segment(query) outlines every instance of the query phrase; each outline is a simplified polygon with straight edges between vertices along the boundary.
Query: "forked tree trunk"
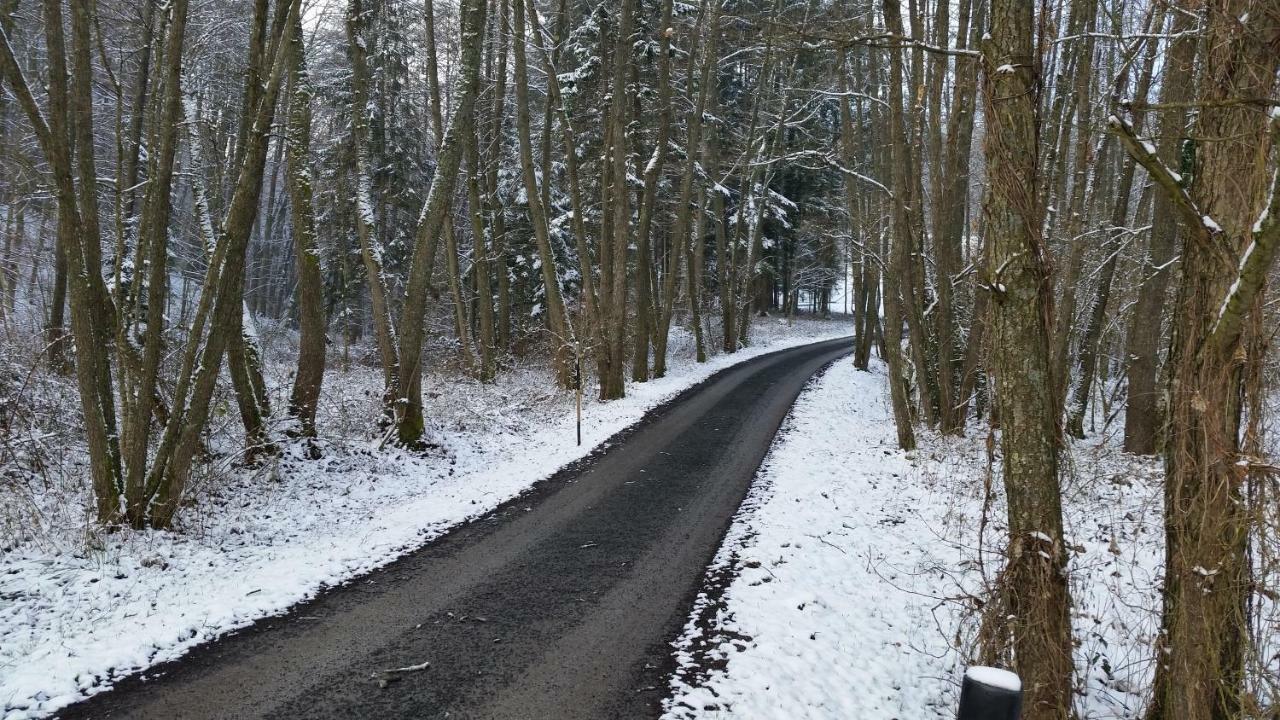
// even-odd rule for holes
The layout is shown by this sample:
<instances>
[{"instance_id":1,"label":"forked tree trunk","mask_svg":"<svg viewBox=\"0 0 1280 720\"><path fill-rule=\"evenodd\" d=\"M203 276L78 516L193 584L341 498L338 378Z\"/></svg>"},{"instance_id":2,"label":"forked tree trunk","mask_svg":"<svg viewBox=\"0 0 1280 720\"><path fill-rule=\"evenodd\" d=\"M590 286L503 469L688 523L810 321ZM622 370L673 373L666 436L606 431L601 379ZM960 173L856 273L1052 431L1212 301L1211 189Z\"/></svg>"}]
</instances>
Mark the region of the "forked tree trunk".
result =
<instances>
[{"instance_id":1,"label":"forked tree trunk","mask_svg":"<svg viewBox=\"0 0 1280 720\"><path fill-rule=\"evenodd\" d=\"M200 447L224 353L236 334L242 333L243 292L247 245L257 214L275 106L290 51L287 34L300 13L301 0L292 0L278 4L271 28L271 42L259 59L266 79L253 111L241 120L248 127L234 191L210 263L210 277L201 301L208 309L208 333L201 343L200 327L193 329L174 393L174 409L148 477L148 496L154 498L149 522L156 527L169 527L183 498L195 455Z\"/></svg>"},{"instance_id":2,"label":"forked tree trunk","mask_svg":"<svg viewBox=\"0 0 1280 720\"><path fill-rule=\"evenodd\" d=\"M461 74L452 116L439 145L436 173L425 201L416 233L412 261L406 286L399 338L398 353L400 364L395 402L398 416L397 431L399 442L408 445L418 445L425 431L421 391L421 359L425 328L426 301L434 262L435 247L449 213L466 137L472 133L479 82L487 4L484 0L464 0L460 8L462 45Z\"/></svg>"}]
</instances>

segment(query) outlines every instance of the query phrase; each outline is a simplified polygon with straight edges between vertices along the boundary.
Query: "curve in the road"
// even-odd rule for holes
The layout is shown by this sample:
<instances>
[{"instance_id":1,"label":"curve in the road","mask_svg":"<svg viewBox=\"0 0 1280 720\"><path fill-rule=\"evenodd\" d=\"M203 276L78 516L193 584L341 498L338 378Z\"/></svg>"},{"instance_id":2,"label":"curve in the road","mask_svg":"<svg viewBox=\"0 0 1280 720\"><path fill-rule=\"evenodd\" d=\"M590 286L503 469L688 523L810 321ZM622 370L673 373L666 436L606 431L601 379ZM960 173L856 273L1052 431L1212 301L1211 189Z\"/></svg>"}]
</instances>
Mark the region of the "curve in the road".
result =
<instances>
[{"instance_id":1,"label":"curve in the road","mask_svg":"<svg viewBox=\"0 0 1280 720\"><path fill-rule=\"evenodd\" d=\"M61 712L63 718L356 718L631 719L657 716L672 666L670 644L681 630L704 573L788 410L812 374L848 351L849 340L835 340L772 353L729 368L658 409L608 443L608 447L496 510L378 571L321 595L282 617L269 618ZM379 671L431 663L424 669L388 674Z\"/></svg>"}]
</instances>

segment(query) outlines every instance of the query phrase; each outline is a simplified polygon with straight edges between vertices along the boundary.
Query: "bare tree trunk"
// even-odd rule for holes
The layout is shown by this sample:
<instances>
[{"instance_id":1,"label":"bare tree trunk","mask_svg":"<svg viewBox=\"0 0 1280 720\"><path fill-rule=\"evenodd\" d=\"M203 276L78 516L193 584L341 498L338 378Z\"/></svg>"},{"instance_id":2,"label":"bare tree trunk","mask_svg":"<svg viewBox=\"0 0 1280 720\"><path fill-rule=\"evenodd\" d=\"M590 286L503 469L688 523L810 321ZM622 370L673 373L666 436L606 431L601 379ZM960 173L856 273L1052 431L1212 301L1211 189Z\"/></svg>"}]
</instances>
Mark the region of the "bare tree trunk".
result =
<instances>
[{"instance_id":1,"label":"bare tree trunk","mask_svg":"<svg viewBox=\"0 0 1280 720\"><path fill-rule=\"evenodd\" d=\"M603 378L615 376L615 368L604 324L601 296L597 289L591 250L589 245L585 219L585 207L577 154L568 149L564 155L566 177L568 181L572 215L570 224L574 236L582 285L583 316L587 327L587 334L601 384L601 399L610 399L603 396L605 386ZM548 101L559 118L563 147L570 149L580 147L558 82L554 62L554 55L541 40L546 34L541 25L532 0L519 0L528 2L526 15L533 34L538 43L543 71L547 81ZM621 373L623 368L616 368L616 373ZM575 335L575 339L580 341L581 335Z\"/></svg>"},{"instance_id":2,"label":"bare tree trunk","mask_svg":"<svg viewBox=\"0 0 1280 720\"><path fill-rule=\"evenodd\" d=\"M874 286L878 284L878 278L873 277L869 266L873 255L864 244L869 236L867 225L863 221L864 207L867 201L859 195L856 178L846 171L842 176L846 208L850 222L850 246L851 266L855 250L857 254L856 268L853 272L853 296L852 300L855 329L855 341L854 364L856 368L866 371L869 367L871 339L869 315L878 315L878 309L869 301ZM840 145L841 159L846 169L852 169L856 164L855 129L850 104L853 99L843 96L840 101ZM849 61L847 55L842 53L838 61L838 87L842 96L851 94Z\"/></svg>"},{"instance_id":3,"label":"bare tree trunk","mask_svg":"<svg viewBox=\"0 0 1280 720\"><path fill-rule=\"evenodd\" d=\"M1242 347L1243 328L1259 297L1280 244L1280 178L1273 177L1268 188L1269 160L1278 130L1265 111L1232 100L1271 96L1280 59L1280 11L1274 3L1245 0L1218 0L1207 4L1203 89L1194 136L1199 139L1189 191L1123 119L1112 122L1130 154L1145 167L1171 201L1183 223L1182 281L1175 313L1174 340L1170 354L1168 447L1165 454L1166 561L1162 621L1151 720L1217 720L1241 717L1252 583L1248 545L1252 521L1244 487L1249 468L1240 443L1245 353Z\"/></svg>"},{"instance_id":4,"label":"bare tree trunk","mask_svg":"<svg viewBox=\"0 0 1280 720\"><path fill-rule=\"evenodd\" d=\"M64 374L70 372L70 364L67 357L67 343L65 314L68 294L68 284L67 280L68 268L67 251L64 240L64 234L60 229L55 238L54 257L54 280L48 312L48 319L45 330L49 366L57 373Z\"/></svg>"},{"instance_id":5,"label":"bare tree trunk","mask_svg":"<svg viewBox=\"0 0 1280 720\"><path fill-rule=\"evenodd\" d=\"M245 434L245 461L250 462L271 449L266 430L266 418L271 414L261 367L261 352L257 346L247 302L241 302L235 323L241 330L229 337L227 349L228 373L231 378L238 408ZM251 129L248 119L254 116L265 84L263 75L271 69L263 63L269 50L268 43L272 41L269 3L265 0L258 0L255 4L250 34L248 58L243 95L242 120L238 130L234 164L238 166L247 150ZM246 275L254 269L246 263ZM255 197L254 202L261 205L261 197ZM260 213L260 208L255 208L254 218Z\"/></svg>"},{"instance_id":6,"label":"bare tree trunk","mask_svg":"<svg viewBox=\"0 0 1280 720\"><path fill-rule=\"evenodd\" d=\"M41 112L9 44L7 33L0 36L0 72L35 130L39 146L52 172L58 211L57 230L61 256L65 259L70 293L71 327L78 350L74 364L83 413L96 511L99 521L113 522L118 519L123 488L110 362L111 337L114 330L114 308L101 276L101 238L97 221L96 180L92 141L92 66L90 60L90 8L85 0L71 3L74 44L74 82L70 94L61 2L46 0L43 8L47 62L50 70L47 85L47 116Z\"/></svg>"},{"instance_id":7,"label":"bare tree trunk","mask_svg":"<svg viewBox=\"0 0 1280 720\"><path fill-rule=\"evenodd\" d=\"M675 306L681 262L685 260L686 272L691 279L686 284L692 294L697 294L691 283L694 270L690 235L694 165L701 152L702 140L702 120L711 83L710 78L715 59L715 43L713 34L700 69L700 84L696 103L686 118L687 134L686 158L682 172L674 226L669 234L662 293L656 305L654 336L654 377L664 377L666 372L669 332ZM670 57L671 36L664 30L659 42L658 100L659 104L658 130L653 154L644 172L644 199L641 212L639 234L647 240L657 205L657 185L665 160L671 120ZM699 17L694 29L687 75L691 93L697 44L706 15L706 2L700 4ZM671 28L672 0L663 0L660 27Z\"/></svg>"},{"instance_id":8,"label":"bare tree trunk","mask_svg":"<svg viewBox=\"0 0 1280 720\"><path fill-rule=\"evenodd\" d=\"M374 212L368 150L368 119L365 110L368 104L371 80L367 62L364 34L367 23L363 0L349 0L346 22L348 54L351 64L351 134L350 139L355 166L355 228L370 294L370 307L375 338L381 361L385 386L384 401L386 422L400 417L402 412L397 393L402 369L397 349L396 333L390 310L387 285L382 263L382 248L378 237Z\"/></svg>"},{"instance_id":9,"label":"bare tree trunk","mask_svg":"<svg viewBox=\"0 0 1280 720\"><path fill-rule=\"evenodd\" d=\"M907 79L901 52L890 52L888 92L893 198L893 251L892 274L908 329L908 336L919 394L920 406L926 421L931 427L938 424L939 401L937 380L932 361L923 311L923 260L920 252L923 246L923 219L918 165L912 152L904 110L903 86ZM897 35L903 35L900 2L885 0L883 7L886 29Z\"/></svg>"},{"instance_id":10,"label":"bare tree trunk","mask_svg":"<svg viewBox=\"0 0 1280 720\"><path fill-rule=\"evenodd\" d=\"M210 263L210 277L201 301L208 309L208 335L202 341L200 328L194 326L174 393L174 408L148 479L148 497L155 498L151 506L151 524L156 527L169 527L181 502L209 412L223 356L235 335L244 331L241 322L247 245L257 215L275 106L290 51L289 29L300 13L301 0L291 0L278 5L271 27L271 42L255 61L261 67L249 71L266 77L254 109L241 122L251 128L247 133L232 197Z\"/></svg>"},{"instance_id":11,"label":"bare tree trunk","mask_svg":"<svg viewBox=\"0 0 1280 720\"><path fill-rule=\"evenodd\" d=\"M750 172L743 172L744 179L739 198L738 225L735 229L735 265L734 280L739 304L735 311L737 316L737 345L749 346L749 332L753 306L759 314L767 313L768 304L760 302L762 273L758 272L763 254L763 222L772 173L766 170L767 159L772 157L785 131L785 120L789 99L791 71L779 78L774 75L776 50L772 33L767 33L764 66L759 75L758 94L765 100L753 104L753 118L745 160ZM756 114L774 100L775 95L778 99L777 122L771 130L762 130L768 139L761 142L765 146L757 156L754 141L757 124ZM737 264L741 251L742 232L746 233L746 253L741 264ZM776 18L782 6L779 1L773 7L772 16ZM796 60L793 55L788 71L794 70ZM779 84L787 89L780 91ZM748 205L752 212L745 212Z\"/></svg>"},{"instance_id":12,"label":"bare tree trunk","mask_svg":"<svg viewBox=\"0 0 1280 720\"><path fill-rule=\"evenodd\" d=\"M1127 338L1126 353L1127 394L1125 420L1125 451L1139 454L1151 454L1156 452L1161 413L1160 390L1158 386L1158 358L1162 335L1164 309L1175 256L1178 231L1176 212L1167 193L1157 192L1147 255ZM1175 10L1170 28L1173 37L1165 55L1160 97L1161 104L1174 106L1187 101L1191 96L1197 40L1189 34L1195 29L1196 19L1192 13ZM1186 109L1171 107L1161 112L1159 137L1156 142L1158 156L1166 163L1176 163L1185 132Z\"/></svg>"},{"instance_id":13,"label":"bare tree trunk","mask_svg":"<svg viewBox=\"0 0 1280 720\"><path fill-rule=\"evenodd\" d=\"M499 168L503 161L502 153L509 29L508 0L496 0L499 7L490 44L496 57L492 113L487 125L490 135L488 153L478 153L477 181L483 186L485 211L490 221L484 252L476 252L476 282L478 289L480 339L482 360L482 379L491 379L496 371L496 352L507 347L510 319L508 279L504 253L505 217L499 194ZM495 273L497 277L497 298L493 293ZM494 306L495 298L499 307L495 317Z\"/></svg>"},{"instance_id":14,"label":"bare tree trunk","mask_svg":"<svg viewBox=\"0 0 1280 720\"><path fill-rule=\"evenodd\" d=\"M676 229L669 239L661 293L656 299L652 297L651 243L653 219L658 203L657 185L665 163L672 116L670 83L671 67L670 59L672 0L662 0L658 30L659 36L656 131L653 151L641 174L643 183L636 236L636 291L637 296L636 327L632 377L637 381L647 380L650 339L653 344L653 376L665 376L666 344L672 310L675 304L676 280L680 263L684 260L684 244L689 226L688 206L692 194L685 194L682 177L682 198L684 204L677 207ZM689 130L694 132L692 123Z\"/></svg>"},{"instance_id":15,"label":"bare tree trunk","mask_svg":"<svg viewBox=\"0 0 1280 720\"><path fill-rule=\"evenodd\" d=\"M960 379L957 414L966 418L973 403L973 396L976 388L980 387L984 368L987 363L987 331L990 323L989 312L989 291L983 290L975 293L969 331L969 338L965 350L960 372Z\"/></svg>"},{"instance_id":16,"label":"bare tree trunk","mask_svg":"<svg viewBox=\"0 0 1280 720\"><path fill-rule=\"evenodd\" d=\"M478 138L474 132L469 139L466 151L468 170L468 203L471 216L476 294L476 313L478 328L477 342L480 358L478 378L483 382L492 381L494 374L494 355L495 349L493 300L489 272L489 254L486 241L486 230L484 222L485 208L481 193L482 175Z\"/></svg>"},{"instance_id":17,"label":"bare tree trunk","mask_svg":"<svg viewBox=\"0 0 1280 720\"><path fill-rule=\"evenodd\" d=\"M992 354L995 365L1004 461L1003 474L1008 506L1009 544L997 612L1006 618L1012 638L1013 668L1021 675L1026 692L1024 706L1026 720L1067 720L1071 715L1073 658L1058 463L1060 435L1051 366L1052 288L1042 233L1043 214L1038 191L1038 73L1041 65L1035 51L1033 6L1021 0L992 0L990 30L982 48L989 188L985 208L989 248L988 285L992 290Z\"/></svg>"},{"instance_id":18,"label":"bare tree trunk","mask_svg":"<svg viewBox=\"0 0 1280 720\"><path fill-rule=\"evenodd\" d=\"M699 180L695 205L692 209L694 220L692 242L685 245L688 251L686 262L688 269L687 293L690 306L690 325L695 337L696 361L700 363L707 361L706 344L702 323L702 313L705 259L705 221L707 209L706 183ZM699 104L696 110L697 117L689 120L689 127L696 121L701 139L703 128L703 119L711 94L717 92L712 64L718 62L719 4L704 2L700 5L700 12L694 35L698 38L709 33L703 52L699 90ZM695 151L706 173L712 168L712 154L709 140L694 141L690 137L689 148L690 159L685 167L691 182L694 168L693 158ZM690 53L687 76L692 80L695 53Z\"/></svg>"},{"instance_id":19,"label":"bare tree trunk","mask_svg":"<svg viewBox=\"0 0 1280 720\"><path fill-rule=\"evenodd\" d=\"M427 293L433 264L436 239L446 221L460 164L464 140L472 131L483 47L486 6L485 0L464 0L461 7L462 67L457 99L450 122L440 143L436 172L419 220L401 320L399 347L400 368L395 402L398 413L398 436L401 443L412 445L419 443L425 430L422 412L421 381L421 361Z\"/></svg>"},{"instance_id":20,"label":"bare tree trunk","mask_svg":"<svg viewBox=\"0 0 1280 720\"><path fill-rule=\"evenodd\" d=\"M12 311L10 300L17 282L16 266L14 259L17 220L18 206L17 199L14 192L8 199L4 231L4 244L3 253L0 257L0 325L8 326L9 317ZM3 107L0 107L0 124L5 121Z\"/></svg>"},{"instance_id":21,"label":"bare tree trunk","mask_svg":"<svg viewBox=\"0 0 1280 720\"><path fill-rule=\"evenodd\" d=\"M323 293L323 282L315 223L312 185L309 164L312 89L306 67L301 20L290 28L291 61L289 81L291 90L288 108L286 185L289 193L297 276L297 306L300 334L297 365L290 400L289 412L298 421L300 434L305 437L315 437L315 419L325 368L327 321Z\"/></svg>"},{"instance_id":22,"label":"bare tree trunk","mask_svg":"<svg viewBox=\"0 0 1280 720\"><path fill-rule=\"evenodd\" d=\"M610 75L611 98L605 128L605 158L602 183L603 199L601 249L601 309L608 359L601 378L601 399L617 399L625 395L624 375L627 308L627 260L630 235L630 207L627 174L627 84L634 16L634 0L622 0L617 12L618 17ZM574 148L567 148L566 153L572 153Z\"/></svg>"},{"instance_id":23,"label":"bare tree trunk","mask_svg":"<svg viewBox=\"0 0 1280 720\"><path fill-rule=\"evenodd\" d=\"M716 277L722 321L722 351L730 354L737 351L735 306L733 282L734 263L726 226L725 194L717 182L712 189L711 205L716 252ZM707 171L713 179L721 173L720 123L712 124L708 135L707 146L708 160ZM719 107L717 90L710 98L712 114L715 115Z\"/></svg>"},{"instance_id":24,"label":"bare tree trunk","mask_svg":"<svg viewBox=\"0 0 1280 720\"><path fill-rule=\"evenodd\" d=\"M1056 398L1059 405L1063 403L1069 378L1068 356L1077 300L1077 291L1087 244L1083 236L1087 193L1097 185L1103 169L1100 159L1106 146L1104 140L1095 148L1093 144L1093 109L1090 94L1093 75L1093 38L1086 33L1092 32L1098 4L1093 0L1077 0L1072 3L1071 22L1075 23L1078 15L1080 32L1086 34L1075 52L1074 84L1070 98L1075 106L1076 143L1072 169L1072 186L1063 239L1068 256L1065 269L1060 276L1061 300L1057 309L1056 325L1051 345ZM1063 127L1059 131L1069 136L1067 128ZM1090 169L1094 177L1090 181Z\"/></svg>"},{"instance_id":25,"label":"bare tree trunk","mask_svg":"<svg viewBox=\"0 0 1280 720\"><path fill-rule=\"evenodd\" d=\"M1119 244L1128 232L1126 226L1136 164L1132 159L1126 159L1114 194L1115 198L1107 232L1108 243L1104 246L1108 254L1100 270L1098 285L1078 351L1078 379L1073 392L1067 417L1067 431L1072 437L1080 438L1084 437L1083 422L1097 369L1099 348L1120 250ZM1141 75L1133 98L1139 103L1145 103L1150 85L1156 56L1156 42L1148 41ZM1153 28L1163 28L1164 7L1156 7L1148 18L1148 32ZM1137 49L1136 45L1128 54L1131 58Z\"/></svg>"},{"instance_id":26,"label":"bare tree trunk","mask_svg":"<svg viewBox=\"0 0 1280 720\"><path fill-rule=\"evenodd\" d=\"M513 15L514 29L514 57L516 121L522 171L531 222L539 255L549 328L552 334L552 343L557 380L562 387L572 387L573 375L573 337L567 321L556 260L550 244L550 229L545 208L542 204L542 192L538 185L533 156L530 124L531 118L528 89L528 72L525 37L525 16L523 3L518 3ZM544 177L542 182L549 182L549 178Z\"/></svg>"},{"instance_id":27,"label":"bare tree trunk","mask_svg":"<svg viewBox=\"0 0 1280 720\"><path fill-rule=\"evenodd\" d=\"M700 185L697 193L694 220L692 242L685 246L688 252L686 263L689 269L686 290L690 307L690 327L695 337L695 358L698 363L707 362L706 342L702 322L702 301L705 271L705 225L707 196L705 185ZM704 166L708 162L704 143L702 158Z\"/></svg>"},{"instance_id":28,"label":"bare tree trunk","mask_svg":"<svg viewBox=\"0 0 1280 720\"><path fill-rule=\"evenodd\" d=\"M458 249L451 209L446 209L441 220L440 234L444 237L445 243L447 280L454 312L454 328L458 343L459 357L464 368L468 373L475 367L475 360L471 352L470 325L466 315L466 304L462 291ZM426 7L426 38L428 69L427 81L430 103L432 125L436 142L436 151L439 158L445 139L437 65L435 28L433 3L429 0ZM467 134L460 139L469 146L473 143L475 133L474 120ZM414 378L410 392L416 397L420 392L418 386L419 378ZM432 267L434 260L434 248L432 248L426 266ZM431 278L429 271L425 282L430 285ZM479 54L477 50L477 75L478 79ZM483 33L478 42L483 46Z\"/></svg>"},{"instance_id":29,"label":"bare tree trunk","mask_svg":"<svg viewBox=\"0 0 1280 720\"><path fill-rule=\"evenodd\" d=\"M139 302L130 316L145 323L141 357L135 362L122 362L121 403L125 410L121 439L126 510L130 524L137 528L143 527L147 520L145 483L153 413L156 409L160 367L164 352L164 305L169 295L167 258L170 250L167 241L171 210L172 182L182 116L181 72L188 4L185 0L176 0L172 6L164 57L162 110L148 147L155 153L154 172L147 185L138 235L140 248L147 250L146 305L141 304L141 292L135 291ZM136 334L136 328L121 318L117 341L120 348L132 347L128 334ZM135 289L143 278L137 276L134 280Z\"/></svg>"},{"instance_id":30,"label":"bare tree trunk","mask_svg":"<svg viewBox=\"0 0 1280 720\"><path fill-rule=\"evenodd\" d=\"M965 425L967 406L959 389L963 384L963 360L956 327L962 306L968 303L963 293L957 293L958 275L963 266L962 251L967 238L966 213L969 190L969 163L975 114L978 62L960 57L955 66L955 87L946 124L947 147L941 153L941 163L935 166L933 236L937 273L937 306L935 315L938 353L937 362L941 402L940 413L940 430L945 433L962 433ZM984 2L977 0L977 12L973 12L974 0L965 0L959 4L957 49L968 49L970 32L976 43L984 17ZM940 1L939 17L947 2ZM934 79L939 86L946 78Z\"/></svg>"},{"instance_id":31,"label":"bare tree trunk","mask_svg":"<svg viewBox=\"0 0 1280 720\"><path fill-rule=\"evenodd\" d=\"M267 421L271 413L262 366L262 355L252 317L247 302L242 302L236 323L240 331L229 338L227 351L228 373L231 379L245 435L245 461L252 464L264 455L274 452L275 448L268 436Z\"/></svg>"},{"instance_id":32,"label":"bare tree trunk","mask_svg":"<svg viewBox=\"0 0 1280 720\"><path fill-rule=\"evenodd\" d=\"M910 384L902 348L902 334L904 321L900 288L901 256L909 251L900 234L892 233L893 243L889 244L889 233L883 232L883 221L877 219L878 254L888 262L868 280L873 288L866 315L872 317L879 315L878 303L874 302L877 290L883 299L884 313L881 353L887 367L891 403L899 448L908 451L915 449L914 418L910 397ZM882 177L893 173L891 149L887 144L870 150L872 161ZM892 215L894 225L899 221L899 211L890 211L890 205L898 206L898 201L886 196L876 196L870 216L877 218ZM874 78L882 77L876 64L877 52L871 51L868 55L868 72ZM882 124L886 121L884 110L878 108L872 122ZM864 336L870 344L873 326L864 328Z\"/></svg>"},{"instance_id":33,"label":"bare tree trunk","mask_svg":"<svg viewBox=\"0 0 1280 720\"><path fill-rule=\"evenodd\" d=\"M138 67L134 80L133 95L130 113L127 143L123 149L122 176L117 188L124 196L123 216L131 219L135 213L136 190L139 179L139 162L142 149L142 136L150 77L151 57L155 34L154 28L155 0L144 0L142 22L143 43L139 49Z\"/></svg>"}]
</instances>

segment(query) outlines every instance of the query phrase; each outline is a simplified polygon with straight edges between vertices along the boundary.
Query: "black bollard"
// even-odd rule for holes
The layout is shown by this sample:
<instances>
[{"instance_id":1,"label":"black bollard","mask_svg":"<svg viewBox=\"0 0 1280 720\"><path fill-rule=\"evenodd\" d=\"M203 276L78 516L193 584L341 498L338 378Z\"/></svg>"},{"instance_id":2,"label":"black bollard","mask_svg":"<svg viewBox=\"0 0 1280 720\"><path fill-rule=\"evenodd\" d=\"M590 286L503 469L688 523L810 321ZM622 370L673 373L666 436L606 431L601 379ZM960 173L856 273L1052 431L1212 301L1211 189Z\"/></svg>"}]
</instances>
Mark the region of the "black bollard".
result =
<instances>
[{"instance_id":1,"label":"black bollard","mask_svg":"<svg viewBox=\"0 0 1280 720\"><path fill-rule=\"evenodd\" d=\"M1015 673L1002 669L979 666L972 666L966 671L963 681L957 720L1016 720L1020 717L1022 696L1021 680Z\"/></svg>"}]
</instances>

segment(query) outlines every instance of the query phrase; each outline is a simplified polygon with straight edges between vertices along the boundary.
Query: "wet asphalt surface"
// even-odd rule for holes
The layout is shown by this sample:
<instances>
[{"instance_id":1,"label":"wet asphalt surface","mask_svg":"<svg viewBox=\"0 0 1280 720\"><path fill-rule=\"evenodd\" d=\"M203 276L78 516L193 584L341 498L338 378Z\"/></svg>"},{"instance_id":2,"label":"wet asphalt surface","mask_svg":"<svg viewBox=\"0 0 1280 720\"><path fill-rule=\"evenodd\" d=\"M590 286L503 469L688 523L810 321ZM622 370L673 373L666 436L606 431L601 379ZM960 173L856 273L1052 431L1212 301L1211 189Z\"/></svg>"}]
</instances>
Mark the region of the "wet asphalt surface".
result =
<instances>
[{"instance_id":1,"label":"wet asphalt surface","mask_svg":"<svg viewBox=\"0 0 1280 720\"><path fill-rule=\"evenodd\" d=\"M330 590L281 617L265 619L244 630L196 649L184 657L119 682L116 688L58 713L61 718L341 718L630 719L658 717L673 665L670 645L683 627L708 565L790 406L813 374L848 351L850 340L838 340L772 353L724 371L647 415L641 423L611 439L607 446L495 510L377 571ZM379 671L428 663L427 669L389 674Z\"/></svg>"}]
</instances>

